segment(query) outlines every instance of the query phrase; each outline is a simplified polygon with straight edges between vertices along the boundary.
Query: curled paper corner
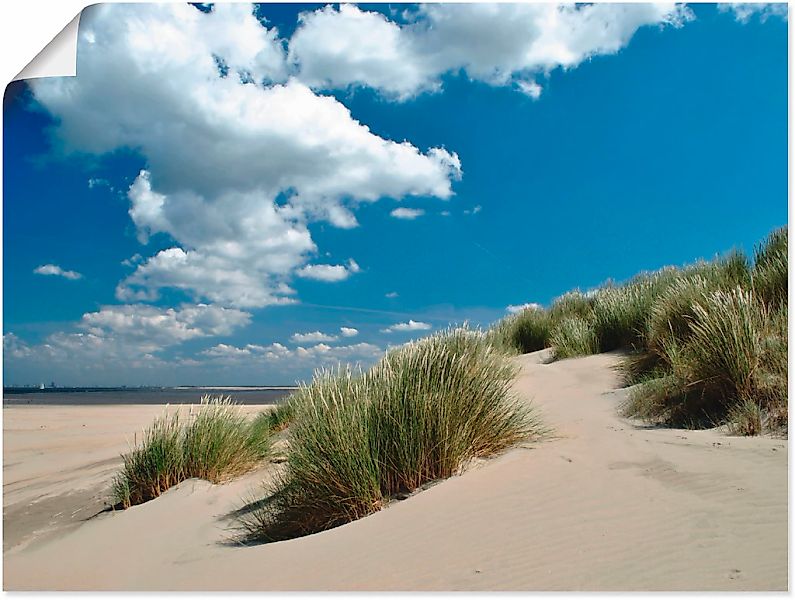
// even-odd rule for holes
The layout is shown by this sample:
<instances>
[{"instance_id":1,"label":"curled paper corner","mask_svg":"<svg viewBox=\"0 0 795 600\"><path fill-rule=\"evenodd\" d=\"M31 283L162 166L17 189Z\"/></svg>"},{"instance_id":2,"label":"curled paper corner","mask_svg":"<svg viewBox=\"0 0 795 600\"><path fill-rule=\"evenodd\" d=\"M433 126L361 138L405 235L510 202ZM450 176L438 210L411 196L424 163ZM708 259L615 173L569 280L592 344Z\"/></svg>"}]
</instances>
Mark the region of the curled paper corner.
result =
<instances>
[{"instance_id":1,"label":"curled paper corner","mask_svg":"<svg viewBox=\"0 0 795 600\"><path fill-rule=\"evenodd\" d=\"M59 34L54 37L16 76L12 81L27 79L47 77L76 76L77 50L77 39L81 13L79 12L62 30Z\"/></svg>"}]
</instances>

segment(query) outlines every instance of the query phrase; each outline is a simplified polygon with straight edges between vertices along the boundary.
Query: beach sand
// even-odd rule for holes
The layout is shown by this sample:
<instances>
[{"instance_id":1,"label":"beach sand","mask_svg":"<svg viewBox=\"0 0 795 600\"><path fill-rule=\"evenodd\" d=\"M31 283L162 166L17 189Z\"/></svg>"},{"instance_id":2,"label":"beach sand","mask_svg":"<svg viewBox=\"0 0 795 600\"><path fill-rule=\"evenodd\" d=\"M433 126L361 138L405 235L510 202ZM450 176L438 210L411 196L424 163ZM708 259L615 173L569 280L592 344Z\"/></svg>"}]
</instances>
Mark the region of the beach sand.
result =
<instances>
[{"instance_id":1,"label":"beach sand","mask_svg":"<svg viewBox=\"0 0 795 600\"><path fill-rule=\"evenodd\" d=\"M532 403L555 433L545 440L485 462L360 521L312 536L279 543L244 547L234 543L231 516L279 466L270 466L221 487L197 480L186 481L154 501L124 511L100 513L105 489L132 434L162 411L162 406L47 407L24 406L4 408L4 589L20 590L786 590L788 586L787 439L730 437L718 430L694 431L650 427L618 417L616 409L625 396L613 367L618 357L608 354L544 364L545 351L516 358L523 368L515 389Z\"/></svg>"}]
</instances>

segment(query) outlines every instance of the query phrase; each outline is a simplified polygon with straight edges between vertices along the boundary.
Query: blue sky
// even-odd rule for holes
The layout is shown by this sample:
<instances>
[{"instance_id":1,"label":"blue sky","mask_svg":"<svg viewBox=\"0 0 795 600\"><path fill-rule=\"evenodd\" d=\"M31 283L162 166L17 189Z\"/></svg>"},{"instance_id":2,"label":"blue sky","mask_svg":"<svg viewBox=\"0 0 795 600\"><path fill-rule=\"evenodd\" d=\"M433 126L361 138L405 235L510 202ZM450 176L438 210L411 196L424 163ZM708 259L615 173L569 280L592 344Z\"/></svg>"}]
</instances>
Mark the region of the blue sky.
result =
<instances>
[{"instance_id":1,"label":"blue sky","mask_svg":"<svg viewBox=\"0 0 795 600\"><path fill-rule=\"evenodd\" d=\"M505 315L508 305L549 302L560 293L737 248L748 251L772 229L787 222L787 20L780 6L665 5L576 7L527 6L499 7L360 5L343 9L317 4L198 9L186 5L101 7L84 12L78 45L78 77L8 86L4 104L4 380L7 385L53 380L62 385L279 384L309 377L316 366L344 361L371 363L388 347L452 323L488 324Z\"/></svg>"}]
</instances>

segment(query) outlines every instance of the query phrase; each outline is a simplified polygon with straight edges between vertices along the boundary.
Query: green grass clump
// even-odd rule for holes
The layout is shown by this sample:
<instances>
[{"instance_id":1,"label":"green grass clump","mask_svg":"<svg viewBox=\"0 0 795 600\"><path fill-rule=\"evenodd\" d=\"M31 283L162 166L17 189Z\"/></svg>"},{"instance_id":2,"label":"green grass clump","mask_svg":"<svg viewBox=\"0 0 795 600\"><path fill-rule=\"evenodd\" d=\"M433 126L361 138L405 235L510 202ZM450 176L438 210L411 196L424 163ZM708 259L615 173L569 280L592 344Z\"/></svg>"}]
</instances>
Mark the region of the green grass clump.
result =
<instances>
[{"instance_id":1,"label":"green grass clump","mask_svg":"<svg viewBox=\"0 0 795 600\"><path fill-rule=\"evenodd\" d=\"M694 317L693 307L697 302L702 301L711 290L710 282L700 274L690 274L682 276L672 283L656 300L651 307L646 324L646 348L670 366L670 360L667 356L666 347L674 340L682 340L690 335L690 325Z\"/></svg>"},{"instance_id":2,"label":"green grass clump","mask_svg":"<svg viewBox=\"0 0 795 600\"><path fill-rule=\"evenodd\" d=\"M595 333L597 338L599 351L605 352L619 348L640 346L644 338L646 322L654 300L655 280L647 277L623 286L610 286L599 289L594 295L593 308Z\"/></svg>"},{"instance_id":3,"label":"green grass clump","mask_svg":"<svg viewBox=\"0 0 795 600\"><path fill-rule=\"evenodd\" d=\"M788 294L788 227L783 227L773 231L763 243L757 248L752 272L753 286L759 297L772 306L776 307L787 304Z\"/></svg>"},{"instance_id":4,"label":"green grass clump","mask_svg":"<svg viewBox=\"0 0 795 600\"><path fill-rule=\"evenodd\" d=\"M549 311L552 321L556 324L569 317L577 317L588 320L592 317L593 296L582 293L579 289L575 289L564 294L553 301Z\"/></svg>"},{"instance_id":5,"label":"green grass clump","mask_svg":"<svg viewBox=\"0 0 795 600\"><path fill-rule=\"evenodd\" d=\"M188 478L196 477L219 483L247 472L268 456L270 449L270 431L261 427L256 420L250 423L229 399L203 397L196 414L181 420L178 413L157 419L144 433L141 443L122 456L123 462L122 470L113 480L111 492L114 506L125 508L154 499L171 487Z\"/></svg>"},{"instance_id":6,"label":"green grass clump","mask_svg":"<svg viewBox=\"0 0 795 600\"><path fill-rule=\"evenodd\" d=\"M298 394L296 393L287 398L286 400L271 410L260 413L255 419L254 423L256 427L259 427L272 433L276 433L282 431L287 428L294 417L295 412L294 403L294 397Z\"/></svg>"},{"instance_id":7,"label":"green grass clump","mask_svg":"<svg viewBox=\"0 0 795 600\"><path fill-rule=\"evenodd\" d=\"M455 328L392 350L366 373L346 369L317 373L312 383L299 391L295 417L290 427L286 471L263 502L243 520L243 525L254 538L273 540L297 537L328 529L376 512L394 497L409 493L428 483L458 473L471 459L492 456L541 432L529 409L510 390L516 366L479 332Z\"/></svg>"},{"instance_id":8,"label":"green grass clump","mask_svg":"<svg viewBox=\"0 0 795 600\"><path fill-rule=\"evenodd\" d=\"M157 418L151 426L145 430L141 444L122 456L123 462L122 471L113 479L112 488L113 505L120 505L125 508L151 500L178 483L183 479L183 460L182 429L178 414Z\"/></svg>"},{"instance_id":9,"label":"green grass clump","mask_svg":"<svg viewBox=\"0 0 795 600\"><path fill-rule=\"evenodd\" d=\"M655 355L663 358L662 367L657 363L654 378L648 378L632 391L624 411L626 415L678 426L701 427L725 424L734 433L757 434L764 430L779 432L786 429L787 415L787 375L786 306L775 312L751 290L739 286L727 291L721 290L703 293L688 305L687 332L670 334ZM626 370L632 364L631 360L625 363Z\"/></svg>"},{"instance_id":10,"label":"green grass clump","mask_svg":"<svg viewBox=\"0 0 795 600\"><path fill-rule=\"evenodd\" d=\"M219 400L203 403L191 423L185 426L183 434L183 451L184 471L188 477L195 477L218 483L238 476L250 470L269 454L270 444L268 432L262 431L256 423L248 420L229 399Z\"/></svg>"},{"instance_id":11,"label":"green grass clump","mask_svg":"<svg viewBox=\"0 0 795 600\"><path fill-rule=\"evenodd\" d=\"M599 344L593 320L587 320L578 316L570 316L562 319L556 326L551 335L551 343L554 350L554 355L557 359L589 355L599 352Z\"/></svg>"},{"instance_id":12,"label":"green grass clump","mask_svg":"<svg viewBox=\"0 0 795 600\"><path fill-rule=\"evenodd\" d=\"M691 324L692 335L688 345L688 350L692 379L704 382L725 397L733 396L743 400L751 399L754 391L754 377L760 370L764 344L770 319L767 308L756 300L751 291L736 288L730 292L714 292L702 301L693 305L695 316Z\"/></svg>"},{"instance_id":13,"label":"green grass clump","mask_svg":"<svg viewBox=\"0 0 795 600\"><path fill-rule=\"evenodd\" d=\"M549 312L540 307L526 308L520 312L502 319L496 326L485 334L491 343L511 353L527 353L541 350L549 346L552 321Z\"/></svg>"}]
</instances>

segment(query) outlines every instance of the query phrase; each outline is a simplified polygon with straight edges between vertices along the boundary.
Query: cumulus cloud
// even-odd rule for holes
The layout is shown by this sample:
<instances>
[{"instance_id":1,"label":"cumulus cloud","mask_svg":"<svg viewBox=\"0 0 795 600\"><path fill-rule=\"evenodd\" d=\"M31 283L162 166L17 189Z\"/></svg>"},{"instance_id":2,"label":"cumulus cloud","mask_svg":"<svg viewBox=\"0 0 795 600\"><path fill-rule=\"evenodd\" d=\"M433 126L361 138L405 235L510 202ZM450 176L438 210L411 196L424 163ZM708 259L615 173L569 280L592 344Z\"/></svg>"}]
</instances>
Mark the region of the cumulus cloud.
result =
<instances>
[{"instance_id":1,"label":"cumulus cloud","mask_svg":"<svg viewBox=\"0 0 795 600\"><path fill-rule=\"evenodd\" d=\"M249 324L251 314L237 309L205 304L191 305L186 304L176 308L162 308L139 304L132 305L104 306L99 311L84 314L80 322L79 326L90 334L105 338L117 338L151 352L195 338L211 336L227 335L236 329Z\"/></svg>"},{"instance_id":2,"label":"cumulus cloud","mask_svg":"<svg viewBox=\"0 0 795 600\"><path fill-rule=\"evenodd\" d=\"M413 220L425 214L425 211L421 209L416 209L403 207L399 207L391 211L390 214L392 217L400 219Z\"/></svg>"},{"instance_id":3,"label":"cumulus cloud","mask_svg":"<svg viewBox=\"0 0 795 600\"><path fill-rule=\"evenodd\" d=\"M349 327L341 327L340 330L342 336L345 337L353 337L357 336L359 332L358 329Z\"/></svg>"},{"instance_id":4,"label":"cumulus cloud","mask_svg":"<svg viewBox=\"0 0 795 600\"><path fill-rule=\"evenodd\" d=\"M244 356L250 356L252 352L256 347L252 345L248 345L244 347L237 347L230 345L221 343L201 352L202 355L214 358L230 358L234 359Z\"/></svg>"},{"instance_id":5,"label":"cumulus cloud","mask_svg":"<svg viewBox=\"0 0 795 600\"><path fill-rule=\"evenodd\" d=\"M397 298L399 295L397 292L393 291L385 294L385 297L391 299Z\"/></svg>"},{"instance_id":6,"label":"cumulus cloud","mask_svg":"<svg viewBox=\"0 0 795 600\"><path fill-rule=\"evenodd\" d=\"M327 364L348 361L370 361L380 356L384 352L378 346L368 343L363 343L341 346L331 346L324 343L320 343L306 347L300 346L292 351L280 343L275 343L268 346L247 345L243 347L237 347L225 344L219 344L201 352L201 356L226 363L237 363L255 361L287 361L308 362L312 361Z\"/></svg>"},{"instance_id":7,"label":"cumulus cloud","mask_svg":"<svg viewBox=\"0 0 795 600\"><path fill-rule=\"evenodd\" d=\"M744 24L749 22L756 15L763 24L769 17L777 17L788 21L788 7L787 3L718 3L718 10L721 12L733 12L736 21Z\"/></svg>"},{"instance_id":8,"label":"cumulus cloud","mask_svg":"<svg viewBox=\"0 0 795 600\"><path fill-rule=\"evenodd\" d=\"M336 282L345 280L352 274L358 273L361 269L357 263L352 259L345 265L311 264L298 269L296 273L299 277L327 282Z\"/></svg>"},{"instance_id":9,"label":"cumulus cloud","mask_svg":"<svg viewBox=\"0 0 795 600\"><path fill-rule=\"evenodd\" d=\"M5 356L10 356L14 358L23 358L31 355L32 351L28 345L12 332L3 335L3 352Z\"/></svg>"},{"instance_id":10,"label":"cumulus cloud","mask_svg":"<svg viewBox=\"0 0 795 600\"><path fill-rule=\"evenodd\" d=\"M307 348L299 347L294 351L295 356L299 358L310 359L320 359L320 362L326 364L346 361L357 360L361 361L368 360L372 360L380 356L384 351L373 343L361 343L344 346L331 346L322 343Z\"/></svg>"},{"instance_id":11,"label":"cumulus cloud","mask_svg":"<svg viewBox=\"0 0 795 600\"><path fill-rule=\"evenodd\" d=\"M416 321L410 319L408 322L394 324L381 331L386 333L397 332L416 331L423 330L427 330L431 329L431 325L427 323Z\"/></svg>"},{"instance_id":12,"label":"cumulus cloud","mask_svg":"<svg viewBox=\"0 0 795 600\"><path fill-rule=\"evenodd\" d=\"M391 20L379 13L363 11L354 5L329 6L301 15L299 26L289 43L289 61L299 69L301 80L318 89L369 86L399 100L405 100L423 92L440 90L443 74L462 72L471 79L494 85L513 86L532 97L538 97L541 90L535 79L539 74L547 74L557 68L573 68L595 55L613 54L625 47L639 28L646 26L680 26L692 17L692 12L683 5L671 3L559 5L543 3L478 3L474 4L427 4L403 12L403 24Z\"/></svg>"},{"instance_id":13,"label":"cumulus cloud","mask_svg":"<svg viewBox=\"0 0 795 600\"><path fill-rule=\"evenodd\" d=\"M319 331L313 331L315 332L301 333L294 333L291 337L291 341L301 343L310 342L323 342L334 341L338 339L337 336L326 334Z\"/></svg>"},{"instance_id":14,"label":"cumulus cloud","mask_svg":"<svg viewBox=\"0 0 795 600\"><path fill-rule=\"evenodd\" d=\"M152 236L161 234L174 245L145 259L117 288L122 301L153 300L165 288L177 288L199 300L252 308L291 301L289 281L317 250L306 224L323 219L341 228L357 225L353 212L358 203L409 196L451 197L451 182L461 175L461 165L456 154L441 148L420 149L405 141L399 143L378 136L353 118L347 108L331 96L318 95L299 79L290 78L278 30L263 25L254 15L251 4L216 4L208 15L187 4L108 4L91 6L82 13L78 49L78 77L33 79L29 83L37 100L57 119L54 139L64 152L77 151L99 155L130 147L145 156L146 166L129 189L130 214L143 244ZM350 270L308 269L339 281Z\"/></svg>"},{"instance_id":15,"label":"cumulus cloud","mask_svg":"<svg viewBox=\"0 0 795 600\"><path fill-rule=\"evenodd\" d=\"M250 314L239 310L211 305L200 304L196 305L185 305L175 308L161 308L145 305L105 306L94 312L85 313L77 325L77 332L56 332L46 337L41 343L33 345L25 344L12 334L4 335L4 350L14 358L32 360L44 365L51 363L90 364L96 367L114 364L127 368L138 368L164 365L163 360L156 354L166 348L178 345L188 340L228 334L250 322Z\"/></svg>"},{"instance_id":16,"label":"cumulus cloud","mask_svg":"<svg viewBox=\"0 0 795 600\"><path fill-rule=\"evenodd\" d=\"M511 314L515 314L529 309L534 310L539 310L543 307L537 303L523 303L525 304L514 305L510 305L506 307L506 311Z\"/></svg>"},{"instance_id":17,"label":"cumulus cloud","mask_svg":"<svg viewBox=\"0 0 795 600\"><path fill-rule=\"evenodd\" d=\"M36 267L33 271L35 274L57 276L72 280L79 280L83 275L75 271L62 269L60 266L52 264L47 264Z\"/></svg>"},{"instance_id":18,"label":"cumulus cloud","mask_svg":"<svg viewBox=\"0 0 795 600\"><path fill-rule=\"evenodd\" d=\"M273 360L290 356L293 353L285 346L277 342L267 346L263 346L254 344L248 344L242 347L238 347L222 343L216 345L201 352L200 355L218 361L225 363L232 363L244 360L256 359ZM197 362L201 365L201 360Z\"/></svg>"}]
</instances>

